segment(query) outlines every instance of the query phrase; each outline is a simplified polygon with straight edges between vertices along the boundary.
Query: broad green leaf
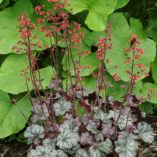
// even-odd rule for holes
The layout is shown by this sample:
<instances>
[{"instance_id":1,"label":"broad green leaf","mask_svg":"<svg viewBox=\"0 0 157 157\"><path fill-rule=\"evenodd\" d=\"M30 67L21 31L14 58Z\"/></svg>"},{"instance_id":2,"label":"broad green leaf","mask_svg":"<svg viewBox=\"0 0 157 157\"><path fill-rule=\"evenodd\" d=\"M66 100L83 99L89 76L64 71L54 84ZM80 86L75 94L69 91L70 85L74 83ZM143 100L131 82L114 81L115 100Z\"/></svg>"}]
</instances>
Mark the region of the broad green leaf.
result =
<instances>
[{"instance_id":1,"label":"broad green leaf","mask_svg":"<svg viewBox=\"0 0 157 157\"><path fill-rule=\"evenodd\" d=\"M33 8L31 3L30 0L22 0L24 1L19 0L11 7L7 8L4 10L0 12L0 18L2 22L1 21L0 30L0 54L6 54L12 52L12 47L15 46L20 39L20 36L17 28L16 27L18 24L18 18L21 13L27 12L29 16L32 12L33 14Z\"/></svg>"},{"instance_id":2,"label":"broad green leaf","mask_svg":"<svg viewBox=\"0 0 157 157\"><path fill-rule=\"evenodd\" d=\"M80 66L82 66L83 67L79 70L81 70L81 74L79 75L83 76L87 76L91 74L91 72L95 70L96 68L97 70L97 66L99 62L99 60L97 58L95 53L92 54L92 53L85 55L84 56L84 52L90 52L91 47L87 45L84 39L83 39L80 44L81 47L80 50L76 49L77 48L72 48L70 53L68 50L67 50L62 60L63 68L64 71L67 71L67 69L71 69L70 70L73 77L75 75L74 68L74 64L78 63L79 59L79 54L80 56ZM81 32L83 32L85 37L89 35L87 34L91 34L90 33L87 29L83 28L82 27ZM88 65L91 68L87 68ZM64 72L63 75L65 75ZM73 57L73 61L72 59Z\"/></svg>"},{"instance_id":3,"label":"broad green leaf","mask_svg":"<svg viewBox=\"0 0 157 157\"><path fill-rule=\"evenodd\" d=\"M127 94L128 87L130 86L130 83L122 81L117 81L119 82L114 81L112 77L108 75L107 76L107 81L106 83L108 87L106 92L106 96L113 96L114 99L118 101L122 101L124 99L124 95ZM142 87L142 81L140 81L136 83L133 90L133 94L135 94L135 95L139 93Z\"/></svg>"},{"instance_id":4,"label":"broad green leaf","mask_svg":"<svg viewBox=\"0 0 157 157\"><path fill-rule=\"evenodd\" d=\"M0 89L6 92L14 94L17 94L28 90L27 87L26 82L26 78L23 76L21 76L22 72L21 71L27 67L28 63L27 57L25 54L15 55L17 54L12 54L8 56L3 63L0 69ZM53 71L51 67L49 65L48 67L41 69L38 71L36 71L37 78L39 78L39 73L40 71L40 78L43 88L44 88L49 85L50 82L53 75ZM29 90L31 90L33 89L31 81L28 81ZM30 78L29 69L27 77Z\"/></svg>"},{"instance_id":5,"label":"broad green leaf","mask_svg":"<svg viewBox=\"0 0 157 157\"><path fill-rule=\"evenodd\" d=\"M155 82L156 84L157 82L157 58L156 58L151 67L152 75L153 79Z\"/></svg>"},{"instance_id":6,"label":"broad green leaf","mask_svg":"<svg viewBox=\"0 0 157 157\"><path fill-rule=\"evenodd\" d=\"M99 37L100 38L101 38L105 37L105 35L104 31L101 31L97 32L94 31L86 35L84 39L84 43L88 45L89 46L93 46L97 45Z\"/></svg>"},{"instance_id":7,"label":"broad green leaf","mask_svg":"<svg viewBox=\"0 0 157 157\"><path fill-rule=\"evenodd\" d=\"M142 88L141 91L138 95L143 97L145 100L146 101L156 104L157 104L157 85L152 83L145 83Z\"/></svg>"},{"instance_id":8,"label":"broad green leaf","mask_svg":"<svg viewBox=\"0 0 157 157\"><path fill-rule=\"evenodd\" d=\"M110 17L110 21L112 21L112 41L113 47L108 51L105 58L110 60L109 63L106 63L106 67L108 71L111 75L117 74L120 79L127 82L130 80L130 76L127 74L126 70L131 70L131 64L127 65L126 66L125 61L127 57L126 53L124 50L125 48L129 48L130 46L129 39L131 36L133 34L137 32L135 28L133 28L133 25L130 29L127 21L123 15L119 13L115 13ZM144 68L145 66L148 70L145 71L146 74L149 71L151 62L153 62L155 58L156 50L156 46L154 41L150 39L146 38L144 38L144 35L140 35L140 44L138 47L142 48L144 51L144 55L139 59L135 61L135 64L144 64ZM134 74L140 73L138 68L134 68ZM141 79L143 79L145 76L143 73L138 81ZM138 26L138 31L139 29L140 23ZM136 20L136 24L137 26L137 22Z\"/></svg>"},{"instance_id":9,"label":"broad green leaf","mask_svg":"<svg viewBox=\"0 0 157 157\"><path fill-rule=\"evenodd\" d=\"M79 102L78 101L77 106L76 113L78 117L82 117L87 111L84 107L81 106Z\"/></svg>"},{"instance_id":10,"label":"broad green leaf","mask_svg":"<svg viewBox=\"0 0 157 157\"><path fill-rule=\"evenodd\" d=\"M146 38L147 37L146 33L143 29L142 23L137 19L131 18L130 21L130 29L132 34L136 34L140 39Z\"/></svg>"},{"instance_id":11,"label":"broad green leaf","mask_svg":"<svg viewBox=\"0 0 157 157\"><path fill-rule=\"evenodd\" d=\"M80 75L81 77L85 76L89 76L93 71L97 69L99 64L100 64L100 62L97 58L96 53L90 53L90 54L83 56L80 57ZM66 53L64 57L62 62L64 66L63 67L63 68L65 72L67 67L69 70L69 65L70 67L71 75L74 76L75 76L74 65L70 56L70 60L68 60L68 54ZM78 53L75 49L72 53L74 62L76 65L76 61L77 63L79 59L78 57Z\"/></svg>"},{"instance_id":12,"label":"broad green leaf","mask_svg":"<svg viewBox=\"0 0 157 157\"><path fill-rule=\"evenodd\" d=\"M139 107L141 111L142 111L148 114L153 114L153 108L154 104L146 101L147 102L145 102L141 104L140 105Z\"/></svg>"},{"instance_id":13,"label":"broad green leaf","mask_svg":"<svg viewBox=\"0 0 157 157\"><path fill-rule=\"evenodd\" d=\"M1 91L0 92L0 138L3 138L8 136L14 133L16 133L20 131L20 130L24 128L25 124L31 113L30 111L31 107L31 105L30 101L28 97L24 97L15 104L11 102L11 101L8 94Z\"/></svg>"},{"instance_id":14,"label":"broad green leaf","mask_svg":"<svg viewBox=\"0 0 157 157\"><path fill-rule=\"evenodd\" d=\"M8 0L0 0L0 10L6 9L4 8L7 7L9 5L10 1Z\"/></svg>"},{"instance_id":15,"label":"broad green leaf","mask_svg":"<svg viewBox=\"0 0 157 157\"><path fill-rule=\"evenodd\" d=\"M128 0L117 0L116 9L118 9L123 7L130 1Z\"/></svg>"},{"instance_id":16,"label":"broad green leaf","mask_svg":"<svg viewBox=\"0 0 157 157\"><path fill-rule=\"evenodd\" d=\"M146 29L147 35L152 38L156 43L157 41L157 19L155 18L151 19L150 19Z\"/></svg>"},{"instance_id":17,"label":"broad green leaf","mask_svg":"<svg viewBox=\"0 0 157 157\"><path fill-rule=\"evenodd\" d=\"M22 0L24 1L19 0L11 7L9 7L4 10L0 12L0 16L1 22L2 20L0 27L0 54L6 54L11 53L13 52L12 47L17 46L17 43L20 39L20 34L18 28L15 27L18 25L18 20L20 15L24 13L26 13L33 21L36 25L36 20L34 19L38 16L35 16L34 11L32 4L30 0ZM37 25L35 30L33 30L33 34L31 35L35 35L39 37L37 39L33 39L32 42L35 43L39 41L39 40L42 41L42 48L32 47L32 49L36 50L40 50L45 48L46 45L49 45L49 38L46 38L43 33L42 33L38 30L40 29L38 25Z\"/></svg>"},{"instance_id":18,"label":"broad green leaf","mask_svg":"<svg viewBox=\"0 0 157 157\"><path fill-rule=\"evenodd\" d=\"M85 10L89 11L89 12L85 21L85 24L91 29L97 31L103 31L105 28L107 20L108 15L109 15L114 11L116 4L116 0L109 0L111 1L105 0L74 0L69 0L66 9L72 13L73 14L75 14Z\"/></svg>"}]
</instances>

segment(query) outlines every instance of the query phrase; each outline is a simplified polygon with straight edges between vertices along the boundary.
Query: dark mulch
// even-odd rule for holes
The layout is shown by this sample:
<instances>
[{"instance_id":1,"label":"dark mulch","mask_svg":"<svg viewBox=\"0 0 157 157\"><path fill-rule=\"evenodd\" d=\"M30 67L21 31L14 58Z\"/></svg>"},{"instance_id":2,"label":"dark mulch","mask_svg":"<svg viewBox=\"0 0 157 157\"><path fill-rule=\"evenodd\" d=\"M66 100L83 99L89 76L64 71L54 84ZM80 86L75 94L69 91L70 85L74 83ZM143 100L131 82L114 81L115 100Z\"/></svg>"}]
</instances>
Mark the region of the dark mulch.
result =
<instances>
[{"instance_id":1,"label":"dark mulch","mask_svg":"<svg viewBox=\"0 0 157 157\"><path fill-rule=\"evenodd\" d=\"M0 145L0 157L27 157L27 151L29 147L27 144L18 142L16 141L13 141L9 142L1 142Z\"/></svg>"}]
</instances>

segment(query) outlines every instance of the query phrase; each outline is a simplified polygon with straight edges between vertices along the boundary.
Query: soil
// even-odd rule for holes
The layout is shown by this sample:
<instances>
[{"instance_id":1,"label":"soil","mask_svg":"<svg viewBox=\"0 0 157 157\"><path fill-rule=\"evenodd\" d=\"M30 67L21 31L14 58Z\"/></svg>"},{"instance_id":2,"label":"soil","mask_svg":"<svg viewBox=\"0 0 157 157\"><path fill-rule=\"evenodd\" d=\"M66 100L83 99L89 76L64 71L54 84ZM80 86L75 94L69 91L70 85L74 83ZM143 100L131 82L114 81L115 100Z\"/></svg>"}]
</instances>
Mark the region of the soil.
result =
<instances>
[{"instance_id":1,"label":"soil","mask_svg":"<svg viewBox=\"0 0 157 157\"><path fill-rule=\"evenodd\" d=\"M25 143L18 142L15 140L11 140L13 141L8 142L4 140L2 141L0 141L0 157L27 157L27 152L30 146L29 146ZM150 145L143 143L142 143L138 153L137 157L157 157L157 114L155 117L155 115L153 116L149 116L144 120L147 122L154 128L154 131L156 135L155 138L154 143Z\"/></svg>"},{"instance_id":2,"label":"soil","mask_svg":"<svg viewBox=\"0 0 157 157\"><path fill-rule=\"evenodd\" d=\"M2 143L1 141L0 146L0 157L27 157L27 151L29 148L29 146L28 145L24 143L18 142L14 140L15 141L8 142L4 142Z\"/></svg>"}]
</instances>

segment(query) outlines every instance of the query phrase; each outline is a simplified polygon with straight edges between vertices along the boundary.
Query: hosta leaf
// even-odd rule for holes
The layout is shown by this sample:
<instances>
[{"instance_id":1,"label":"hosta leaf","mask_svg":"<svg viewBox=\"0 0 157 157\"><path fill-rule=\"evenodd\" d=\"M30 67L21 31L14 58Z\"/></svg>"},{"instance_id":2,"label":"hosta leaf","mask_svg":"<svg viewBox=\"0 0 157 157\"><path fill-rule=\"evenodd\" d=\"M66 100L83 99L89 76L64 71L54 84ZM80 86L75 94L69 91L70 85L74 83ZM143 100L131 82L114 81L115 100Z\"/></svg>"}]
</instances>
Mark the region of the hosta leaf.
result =
<instances>
[{"instance_id":1,"label":"hosta leaf","mask_svg":"<svg viewBox=\"0 0 157 157\"><path fill-rule=\"evenodd\" d=\"M6 92L14 94L17 94L21 92L27 91L26 78L23 76L21 76L22 72L20 72L28 66L28 62L27 57L25 54L15 55L17 54L12 54L8 56L3 63L0 69L0 89ZM45 68L39 70L40 74L40 78L43 88L45 88L49 85L53 75L53 71L51 67L49 66ZM33 89L31 81L28 82L29 90L31 90ZM28 73L27 77L30 78L29 71L28 69ZM37 79L39 78L38 71L37 73Z\"/></svg>"},{"instance_id":2,"label":"hosta leaf","mask_svg":"<svg viewBox=\"0 0 157 157\"><path fill-rule=\"evenodd\" d=\"M125 48L129 48L130 46L129 39L131 36L131 34L135 34L137 32L133 25L130 26L130 29L127 21L123 15L119 13L114 13L110 18L110 19L112 22L112 42L113 46L111 50L109 50L106 54L106 61L107 61L108 58L110 60L109 63L106 62L106 66L108 72L112 75L117 74L120 79L127 82L130 80L130 76L126 71L131 69L131 65L126 65L125 62L127 56L125 51L124 50ZM149 68L144 72L147 73L148 73L150 66L151 62L153 62L155 58L156 50L155 46L155 42L153 40L143 37L146 35L142 34L139 38L140 38L141 44L138 46L144 50L144 53L140 59L136 60L135 64L143 64L145 65L143 66ZM132 21L138 25L138 32L141 28L142 30L140 22L131 20ZM138 74L139 73L139 69L138 68L134 68L134 74ZM138 81L146 77L143 73ZM120 29L118 29L122 26L124 26ZM116 59L119 58L118 60Z\"/></svg>"},{"instance_id":3,"label":"hosta leaf","mask_svg":"<svg viewBox=\"0 0 157 157\"><path fill-rule=\"evenodd\" d=\"M89 12L85 21L85 22L90 29L97 31L103 31L105 28L108 15L112 13L114 10L116 4L116 0L109 0L111 1L103 0L99 0L95 1L91 0L79 0L73 1L75 0L71 0L67 1L69 2L66 8L67 10L72 12L74 14L78 13L84 10L88 10Z\"/></svg>"},{"instance_id":4,"label":"hosta leaf","mask_svg":"<svg viewBox=\"0 0 157 157\"><path fill-rule=\"evenodd\" d=\"M155 140L154 139L155 133L154 135L153 130L150 125L145 122L139 122L138 125L138 130L139 136L144 142L151 143Z\"/></svg>"},{"instance_id":5,"label":"hosta leaf","mask_svg":"<svg viewBox=\"0 0 157 157\"><path fill-rule=\"evenodd\" d=\"M72 130L67 129L63 131L58 135L57 140L57 147L58 145L60 149L69 149L77 145L78 139L78 133L72 131Z\"/></svg>"},{"instance_id":6,"label":"hosta leaf","mask_svg":"<svg viewBox=\"0 0 157 157\"><path fill-rule=\"evenodd\" d=\"M89 157L89 155L88 155L86 150L84 149L79 149L76 153L76 157Z\"/></svg>"},{"instance_id":7,"label":"hosta leaf","mask_svg":"<svg viewBox=\"0 0 157 157\"><path fill-rule=\"evenodd\" d=\"M118 141L115 142L116 147L115 151L116 149L116 151L119 155L119 157L136 157L138 146L138 142L137 144L136 139L137 137L135 135L127 133L128 132L122 132L118 137Z\"/></svg>"},{"instance_id":8,"label":"hosta leaf","mask_svg":"<svg viewBox=\"0 0 157 157\"><path fill-rule=\"evenodd\" d=\"M105 140L107 141L101 142L97 145L97 149L102 152L108 154L112 152L112 143L109 139Z\"/></svg>"},{"instance_id":9,"label":"hosta leaf","mask_svg":"<svg viewBox=\"0 0 157 157\"><path fill-rule=\"evenodd\" d=\"M11 134L19 132L20 130L24 128L25 124L31 113L30 111L31 109L31 105L30 101L28 97L24 97L15 104L12 103L8 95L9 94L3 93L5 92L0 91L0 138L2 138L11 135Z\"/></svg>"},{"instance_id":10,"label":"hosta leaf","mask_svg":"<svg viewBox=\"0 0 157 157\"><path fill-rule=\"evenodd\" d=\"M53 106L54 111L56 116L62 116L63 115L71 109L72 105L72 104L63 98L62 98L58 100Z\"/></svg>"}]
</instances>

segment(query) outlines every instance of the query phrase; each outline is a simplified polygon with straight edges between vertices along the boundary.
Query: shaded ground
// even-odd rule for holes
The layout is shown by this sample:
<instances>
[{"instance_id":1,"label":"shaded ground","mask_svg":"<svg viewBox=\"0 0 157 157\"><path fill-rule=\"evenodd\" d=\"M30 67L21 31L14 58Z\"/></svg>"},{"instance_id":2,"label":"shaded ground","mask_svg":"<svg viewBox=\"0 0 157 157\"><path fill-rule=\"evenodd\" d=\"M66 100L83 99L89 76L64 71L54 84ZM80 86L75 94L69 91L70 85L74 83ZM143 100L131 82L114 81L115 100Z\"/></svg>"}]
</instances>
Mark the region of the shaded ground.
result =
<instances>
[{"instance_id":1,"label":"shaded ground","mask_svg":"<svg viewBox=\"0 0 157 157\"><path fill-rule=\"evenodd\" d=\"M7 142L4 140L5 141L0 141L0 157L27 157L27 151L29 148L29 146L27 144L18 142L16 140L10 141L12 142ZM139 150L138 156L136 157L157 157L157 115L155 116L148 116L146 120L145 121L152 125L152 126L154 129L154 131L156 135L154 143L150 145L143 143L142 144L142 145Z\"/></svg>"},{"instance_id":2,"label":"shaded ground","mask_svg":"<svg viewBox=\"0 0 157 157\"><path fill-rule=\"evenodd\" d=\"M13 141L11 142L1 143L0 146L0 157L27 157L27 151L29 147L27 144L18 142L17 141Z\"/></svg>"}]
</instances>

